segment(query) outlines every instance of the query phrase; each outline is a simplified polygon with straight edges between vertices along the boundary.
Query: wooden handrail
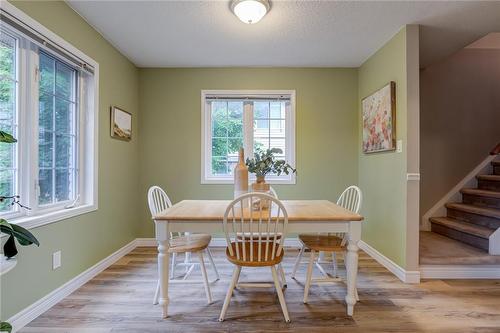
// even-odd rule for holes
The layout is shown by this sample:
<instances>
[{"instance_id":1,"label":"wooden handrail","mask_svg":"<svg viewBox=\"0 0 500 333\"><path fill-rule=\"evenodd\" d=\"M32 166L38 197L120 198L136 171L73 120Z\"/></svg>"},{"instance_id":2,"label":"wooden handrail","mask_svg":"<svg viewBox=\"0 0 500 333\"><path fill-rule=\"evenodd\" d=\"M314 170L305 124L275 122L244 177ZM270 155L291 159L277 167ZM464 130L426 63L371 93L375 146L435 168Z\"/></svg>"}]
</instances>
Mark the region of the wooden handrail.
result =
<instances>
[{"instance_id":1,"label":"wooden handrail","mask_svg":"<svg viewBox=\"0 0 500 333\"><path fill-rule=\"evenodd\" d=\"M500 153L500 143L498 143L494 149L490 152L490 155L499 155Z\"/></svg>"}]
</instances>

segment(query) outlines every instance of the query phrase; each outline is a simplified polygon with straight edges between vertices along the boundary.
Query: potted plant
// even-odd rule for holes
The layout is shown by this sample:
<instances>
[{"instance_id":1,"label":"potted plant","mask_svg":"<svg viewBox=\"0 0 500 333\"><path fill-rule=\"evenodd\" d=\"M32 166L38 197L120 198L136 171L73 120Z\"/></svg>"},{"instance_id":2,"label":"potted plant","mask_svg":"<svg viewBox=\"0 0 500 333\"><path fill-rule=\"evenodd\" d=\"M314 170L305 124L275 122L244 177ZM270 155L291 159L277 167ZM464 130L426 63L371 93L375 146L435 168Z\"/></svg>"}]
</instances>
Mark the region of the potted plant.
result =
<instances>
[{"instance_id":1,"label":"potted plant","mask_svg":"<svg viewBox=\"0 0 500 333\"><path fill-rule=\"evenodd\" d=\"M5 219L0 218L0 233L8 235L7 241L4 243L3 250L3 254L0 255L5 257L6 261L17 255L16 238L20 245L25 246L35 244L39 247L39 242L33 234L24 228L15 224L8 223ZM9 196L0 196L0 202L5 202L10 200L10 205L17 205L22 208L29 209L28 207L22 205L19 201L19 195L11 195ZM6 143L11 144L18 141L10 134L0 130L0 143ZM7 322L0 322L0 332L12 332L12 326Z\"/></svg>"},{"instance_id":2,"label":"potted plant","mask_svg":"<svg viewBox=\"0 0 500 333\"><path fill-rule=\"evenodd\" d=\"M283 154L282 150L278 148L272 148L265 151L259 150L254 154L254 159L247 158L246 162L249 172L256 174L256 183L252 184L252 190L255 191L265 192L269 191L270 187L265 181L265 176L271 173L278 175L294 173L297 171L293 167L284 160L280 160L276 158L275 154Z\"/></svg>"}]
</instances>

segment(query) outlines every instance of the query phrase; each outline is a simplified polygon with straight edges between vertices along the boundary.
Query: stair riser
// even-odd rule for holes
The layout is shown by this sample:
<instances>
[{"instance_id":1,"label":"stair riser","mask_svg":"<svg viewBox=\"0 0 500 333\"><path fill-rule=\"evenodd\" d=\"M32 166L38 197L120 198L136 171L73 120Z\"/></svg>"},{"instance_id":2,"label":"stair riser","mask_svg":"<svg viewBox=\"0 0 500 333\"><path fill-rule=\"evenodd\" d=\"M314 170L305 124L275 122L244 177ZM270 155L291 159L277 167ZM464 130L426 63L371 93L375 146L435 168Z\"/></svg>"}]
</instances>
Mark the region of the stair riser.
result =
<instances>
[{"instance_id":1,"label":"stair riser","mask_svg":"<svg viewBox=\"0 0 500 333\"><path fill-rule=\"evenodd\" d=\"M493 171L494 169L493 173L496 175L500 175L500 166L494 166Z\"/></svg>"},{"instance_id":2,"label":"stair riser","mask_svg":"<svg viewBox=\"0 0 500 333\"><path fill-rule=\"evenodd\" d=\"M431 222L431 231L445 236L462 242L483 250L488 251L489 247L488 240L453 229L447 227L442 225L436 224Z\"/></svg>"},{"instance_id":3,"label":"stair riser","mask_svg":"<svg viewBox=\"0 0 500 333\"><path fill-rule=\"evenodd\" d=\"M464 193L462 196L463 203L475 205L480 206L490 207L500 209L500 198L495 198L482 196L466 194Z\"/></svg>"},{"instance_id":4,"label":"stair riser","mask_svg":"<svg viewBox=\"0 0 500 333\"><path fill-rule=\"evenodd\" d=\"M482 180L478 180L478 188L481 189L487 190L500 191L500 182L498 181Z\"/></svg>"},{"instance_id":5,"label":"stair riser","mask_svg":"<svg viewBox=\"0 0 500 333\"><path fill-rule=\"evenodd\" d=\"M500 219L470 213L454 209L447 208L447 217L453 218L464 221L470 223L480 225L487 227L491 229L495 229L500 228Z\"/></svg>"}]
</instances>

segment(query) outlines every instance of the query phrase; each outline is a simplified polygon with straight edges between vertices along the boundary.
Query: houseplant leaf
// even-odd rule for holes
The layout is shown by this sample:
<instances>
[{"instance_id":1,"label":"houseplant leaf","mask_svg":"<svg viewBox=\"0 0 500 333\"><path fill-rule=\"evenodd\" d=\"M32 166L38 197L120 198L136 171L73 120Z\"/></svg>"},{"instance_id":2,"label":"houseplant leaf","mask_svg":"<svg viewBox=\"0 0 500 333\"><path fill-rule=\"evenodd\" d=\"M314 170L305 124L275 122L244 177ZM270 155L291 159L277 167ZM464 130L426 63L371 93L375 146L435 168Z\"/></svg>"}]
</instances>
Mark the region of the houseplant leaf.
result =
<instances>
[{"instance_id":1,"label":"houseplant leaf","mask_svg":"<svg viewBox=\"0 0 500 333\"><path fill-rule=\"evenodd\" d=\"M20 226L15 224L11 224L12 229L13 229L12 233L16 238L21 245L25 246L33 244L40 245L39 242L35 236L30 232L26 229Z\"/></svg>"},{"instance_id":2,"label":"houseplant leaf","mask_svg":"<svg viewBox=\"0 0 500 333\"><path fill-rule=\"evenodd\" d=\"M6 132L0 130L0 142L7 143L14 143L18 141L10 134Z\"/></svg>"},{"instance_id":3,"label":"houseplant leaf","mask_svg":"<svg viewBox=\"0 0 500 333\"><path fill-rule=\"evenodd\" d=\"M14 236L11 233L8 239L5 243L3 248L4 252L4 255L8 258L10 258L16 256L18 252L15 242Z\"/></svg>"},{"instance_id":4,"label":"houseplant leaf","mask_svg":"<svg viewBox=\"0 0 500 333\"><path fill-rule=\"evenodd\" d=\"M12 325L7 322L0 322L0 332L7 332L11 333L12 331Z\"/></svg>"}]
</instances>

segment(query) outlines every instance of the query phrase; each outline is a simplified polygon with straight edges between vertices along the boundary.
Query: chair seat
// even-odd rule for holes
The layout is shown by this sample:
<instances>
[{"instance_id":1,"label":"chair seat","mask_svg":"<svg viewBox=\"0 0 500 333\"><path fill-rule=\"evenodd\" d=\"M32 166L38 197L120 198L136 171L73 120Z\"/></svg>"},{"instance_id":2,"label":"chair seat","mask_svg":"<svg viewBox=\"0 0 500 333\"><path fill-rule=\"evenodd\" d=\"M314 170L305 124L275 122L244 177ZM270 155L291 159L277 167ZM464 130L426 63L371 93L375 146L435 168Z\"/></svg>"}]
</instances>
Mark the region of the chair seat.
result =
<instances>
[{"instance_id":1,"label":"chair seat","mask_svg":"<svg viewBox=\"0 0 500 333\"><path fill-rule=\"evenodd\" d=\"M315 251L334 252L344 251L346 249L346 245L342 245L342 238L336 236L330 235L326 235L300 234L299 239L305 247Z\"/></svg>"},{"instance_id":2,"label":"chair seat","mask_svg":"<svg viewBox=\"0 0 500 333\"><path fill-rule=\"evenodd\" d=\"M250 242L246 242L244 248L245 256L243 256L243 243L239 242L238 243L232 242L231 245L234 254L230 256L229 247L226 248L226 255L229 261L234 264L239 266L254 267L259 267L274 266L278 264L283 260L284 250L282 249L280 255L277 254L278 248L278 244L276 244L275 249L275 255L272 259L272 249L273 245L272 242L269 242L268 254L266 258L265 253L266 246L265 242L261 242L261 261L258 261L258 249L259 247L258 242L253 242L253 247L249 246L252 244ZM236 249L237 245L239 249L240 259L237 258ZM254 260L250 261L250 254L252 248L253 254L253 259ZM244 257L247 260L243 260Z\"/></svg>"},{"instance_id":3,"label":"chair seat","mask_svg":"<svg viewBox=\"0 0 500 333\"><path fill-rule=\"evenodd\" d=\"M170 246L168 252L171 253L198 252L207 248L211 240L211 235L205 234L191 234L189 235L183 236L171 239L170 242Z\"/></svg>"}]
</instances>

